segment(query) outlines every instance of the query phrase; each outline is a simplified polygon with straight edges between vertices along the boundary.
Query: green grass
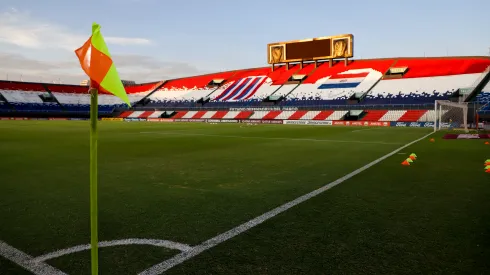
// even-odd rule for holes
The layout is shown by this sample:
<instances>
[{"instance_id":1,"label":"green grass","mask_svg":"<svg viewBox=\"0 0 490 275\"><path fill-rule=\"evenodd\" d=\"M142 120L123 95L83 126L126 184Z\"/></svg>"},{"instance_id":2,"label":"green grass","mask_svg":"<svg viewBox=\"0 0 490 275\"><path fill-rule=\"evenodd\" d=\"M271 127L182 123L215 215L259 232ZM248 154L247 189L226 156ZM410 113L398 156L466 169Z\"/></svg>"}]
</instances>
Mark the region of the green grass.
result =
<instances>
[{"instance_id":1,"label":"green grass","mask_svg":"<svg viewBox=\"0 0 490 275\"><path fill-rule=\"evenodd\" d=\"M269 125L252 126L228 125L101 122L99 148L99 240L138 238L164 239L194 245L220 234L273 208L335 180L428 133L429 129L405 128L371 128ZM424 140L376 165L336 187L170 270L169 274L308 274L336 273L341 274L488 273L490 253L490 175L483 173L483 160L490 158L490 148L478 140L442 140L437 133L435 143ZM89 243L89 128L87 122L45 121L1 121L0 126L0 221L0 240L36 257L55 250ZM101 274L135 274L178 253L179 251L147 246L126 246L101 249ZM48 263L70 274L88 274L90 266L89 252L85 251L50 260ZM0 274L17 274L23 270L4 259L0 259ZM413 151L420 157L410 168L399 163Z\"/></svg>"}]
</instances>

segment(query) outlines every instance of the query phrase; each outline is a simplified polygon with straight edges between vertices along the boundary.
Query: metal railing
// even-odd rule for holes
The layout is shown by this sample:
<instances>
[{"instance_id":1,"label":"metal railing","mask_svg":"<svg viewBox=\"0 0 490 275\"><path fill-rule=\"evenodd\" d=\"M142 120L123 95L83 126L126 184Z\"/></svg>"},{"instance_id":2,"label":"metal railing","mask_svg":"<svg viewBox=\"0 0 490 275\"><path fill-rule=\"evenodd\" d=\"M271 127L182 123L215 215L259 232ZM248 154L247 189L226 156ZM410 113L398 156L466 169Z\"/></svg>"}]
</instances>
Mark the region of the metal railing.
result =
<instances>
[{"instance_id":1,"label":"metal railing","mask_svg":"<svg viewBox=\"0 0 490 275\"><path fill-rule=\"evenodd\" d=\"M488 66L474 82L469 88L468 86L468 93L463 94L463 95L460 100L464 102L467 98L475 92L475 90L480 84L490 73L490 66Z\"/></svg>"},{"instance_id":2,"label":"metal railing","mask_svg":"<svg viewBox=\"0 0 490 275\"><path fill-rule=\"evenodd\" d=\"M486 113L490 112L490 108L487 107L490 107L490 101L489 101L478 109L478 112L482 112ZM488 108L488 110L484 110L487 108Z\"/></svg>"}]
</instances>

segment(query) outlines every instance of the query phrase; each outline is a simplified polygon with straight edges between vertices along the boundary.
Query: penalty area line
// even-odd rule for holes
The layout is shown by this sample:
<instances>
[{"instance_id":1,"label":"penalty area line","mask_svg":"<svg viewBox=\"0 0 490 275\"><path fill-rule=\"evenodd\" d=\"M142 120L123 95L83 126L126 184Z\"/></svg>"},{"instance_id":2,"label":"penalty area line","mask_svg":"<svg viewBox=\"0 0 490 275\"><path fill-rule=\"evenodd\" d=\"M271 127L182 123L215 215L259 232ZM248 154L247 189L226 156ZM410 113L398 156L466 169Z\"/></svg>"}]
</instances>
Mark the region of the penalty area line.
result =
<instances>
[{"instance_id":1,"label":"penalty area line","mask_svg":"<svg viewBox=\"0 0 490 275\"><path fill-rule=\"evenodd\" d=\"M37 275L65 275L67 274L43 262L37 262L33 261L33 257L15 248L0 240L0 256L1 256L15 263L25 269Z\"/></svg>"},{"instance_id":2,"label":"penalty area line","mask_svg":"<svg viewBox=\"0 0 490 275\"><path fill-rule=\"evenodd\" d=\"M295 206L320 194L351 178L384 160L394 155L404 149L432 135L434 133L430 133L399 148L383 156L348 174L313 191L297 198L257 217L242 224L230 230L205 241L191 249L178 254L171 258L153 266L142 272L138 275L153 275L160 274L196 256L209 249L234 237L258 225Z\"/></svg>"}]
</instances>

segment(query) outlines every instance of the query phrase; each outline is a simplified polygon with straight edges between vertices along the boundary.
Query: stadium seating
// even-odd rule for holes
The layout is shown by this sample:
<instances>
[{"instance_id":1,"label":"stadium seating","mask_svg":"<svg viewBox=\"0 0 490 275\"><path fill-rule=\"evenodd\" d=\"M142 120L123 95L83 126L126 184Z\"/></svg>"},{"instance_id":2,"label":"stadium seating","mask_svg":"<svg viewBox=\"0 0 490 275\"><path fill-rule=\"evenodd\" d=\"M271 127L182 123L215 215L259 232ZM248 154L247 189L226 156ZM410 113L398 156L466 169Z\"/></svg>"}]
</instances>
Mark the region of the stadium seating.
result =
<instances>
[{"instance_id":1,"label":"stadium seating","mask_svg":"<svg viewBox=\"0 0 490 275\"><path fill-rule=\"evenodd\" d=\"M0 110L4 111L33 112L56 112L61 111L60 105L56 102L51 101L47 102L42 99L43 96L49 97L49 94L42 84L36 83L1 82L0 83L0 93L7 102L1 104Z\"/></svg>"},{"instance_id":2,"label":"stadium seating","mask_svg":"<svg viewBox=\"0 0 490 275\"><path fill-rule=\"evenodd\" d=\"M57 85L53 84L51 85L47 85L47 88L67 110L77 112L86 112L89 110L90 102L90 96L88 92L88 87L84 86L68 85ZM137 102L147 95L157 87L160 83L149 83L138 85L125 87L129 99L132 104ZM126 105L118 97L108 94L101 93L98 100L99 104L99 112L106 113L110 113L117 107L125 107Z\"/></svg>"},{"instance_id":3,"label":"stadium seating","mask_svg":"<svg viewBox=\"0 0 490 275\"><path fill-rule=\"evenodd\" d=\"M461 88L476 86L475 82L486 68L490 65L487 58L439 58L419 59L413 58L411 59L399 59L396 63L396 67L408 67L407 73L400 79L388 79L380 81L367 96L363 104L418 104L424 102L432 103L436 100L446 99L453 93Z\"/></svg>"},{"instance_id":4,"label":"stadium seating","mask_svg":"<svg viewBox=\"0 0 490 275\"><path fill-rule=\"evenodd\" d=\"M346 67L344 63L339 62L330 67L329 63L323 63L306 78L306 80L286 97L285 106L299 106L304 104L312 106L317 105L338 105L346 104L346 100L356 93L366 93L380 80L384 72L386 72L394 60L385 60L371 61L362 60L350 62Z\"/></svg>"},{"instance_id":5,"label":"stadium seating","mask_svg":"<svg viewBox=\"0 0 490 275\"><path fill-rule=\"evenodd\" d=\"M435 100L448 98L455 92L477 86L490 62L489 57L448 57L444 58L396 58L342 61L329 62L309 63L277 67L273 70L269 67L238 70L136 85L125 87L132 105L138 103L136 110L141 113L124 113L120 117L156 118L165 114L161 109L181 110L172 118L221 118L226 119L240 117L255 119L299 119L332 120L343 119L347 112L340 109L366 110L359 118L364 121L404 121L425 119L430 121L428 111L402 111L398 109L429 109ZM87 86L0 81L0 112L66 112L88 114L90 101ZM107 115L124 110L126 106L120 99L110 94L99 93L99 111ZM292 107L299 110L241 112L237 111L221 111L230 108L242 108L259 107L263 106ZM486 104L490 99L490 83L475 99L484 106L480 111L490 112L490 104ZM404 72L394 77L389 73L395 68L402 68ZM319 110L327 108L331 111L305 111L304 109ZM204 111L191 111L199 106Z\"/></svg>"},{"instance_id":6,"label":"stadium seating","mask_svg":"<svg viewBox=\"0 0 490 275\"><path fill-rule=\"evenodd\" d=\"M267 76L271 69L269 68L259 68L257 69L251 69L238 72L231 78L226 81L224 85L215 90L212 94L209 95L211 101L207 104L211 107L222 107L245 106L258 106L263 99L270 94L264 90L268 91L268 87L272 86L272 80Z\"/></svg>"},{"instance_id":7,"label":"stadium seating","mask_svg":"<svg viewBox=\"0 0 490 275\"><path fill-rule=\"evenodd\" d=\"M407 110L388 110L383 116L379 118L379 121L397 121L403 116L406 111Z\"/></svg>"},{"instance_id":8,"label":"stadium seating","mask_svg":"<svg viewBox=\"0 0 490 275\"><path fill-rule=\"evenodd\" d=\"M361 121L378 121L383 117L385 116L388 111L389 110L371 110L367 111L366 115L362 117Z\"/></svg>"},{"instance_id":9,"label":"stadium seating","mask_svg":"<svg viewBox=\"0 0 490 275\"><path fill-rule=\"evenodd\" d=\"M179 111L171 118L176 119L228 119L275 120L329 120L327 121L343 120L348 111L336 111L332 110L314 111L286 111L274 110L270 111L261 110L257 111ZM366 115L360 120L365 121L388 121L411 122L417 121L424 122L429 122L434 121L435 115L434 110L366 110ZM158 118L164 111L127 111L122 113L119 117L124 118Z\"/></svg>"},{"instance_id":10,"label":"stadium seating","mask_svg":"<svg viewBox=\"0 0 490 275\"><path fill-rule=\"evenodd\" d=\"M209 97L210 101L207 106L212 107L254 106L256 106L267 97L272 94L284 84L295 71L295 67L288 70L284 66L272 72L269 67L236 71L190 78L186 78L169 81L161 88L149 97L151 101L148 107L193 106L202 98ZM213 79L223 79L224 83L218 87L208 85ZM296 65L296 71L300 68Z\"/></svg>"},{"instance_id":11,"label":"stadium seating","mask_svg":"<svg viewBox=\"0 0 490 275\"><path fill-rule=\"evenodd\" d=\"M483 91L479 94L477 96L474 101L475 101L482 105L483 106L479 109L479 113L482 114L490 114L490 81L483 89Z\"/></svg>"},{"instance_id":12,"label":"stadium seating","mask_svg":"<svg viewBox=\"0 0 490 275\"><path fill-rule=\"evenodd\" d=\"M167 81L165 84L152 94L149 98L152 102L147 106L191 106L200 99L207 96L218 88L215 86L209 85L213 80L222 79L226 79L233 76L237 72L226 72L224 73L210 74L201 76L184 78Z\"/></svg>"},{"instance_id":13,"label":"stadium seating","mask_svg":"<svg viewBox=\"0 0 490 275\"><path fill-rule=\"evenodd\" d=\"M486 102L490 101L490 81L483 89L481 93L476 96L475 101L480 102Z\"/></svg>"},{"instance_id":14,"label":"stadium seating","mask_svg":"<svg viewBox=\"0 0 490 275\"><path fill-rule=\"evenodd\" d=\"M5 102L0 102L0 112L14 112L14 111L10 105L9 105Z\"/></svg>"},{"instance_id":15,"label":"stadium seating","mask_svg":"<svg viewBox=\"0 0 490 275\"><path fill-rule=\"evenodd\" d=\"M0 81L0 93L5 101L1 103L0 111L4 112L8 111L27 112L63 112L88 113L90 108L90 99L87 86L50 84L31 83ZM126 88L130 102L135 103L141 99L156 88L161 82L156 83L150 83L132 86ZM99 112L108 114L112 113L115 107L122 107L126 105L118 98L110 94L99 93Z\"/></svg>"},{"instance_id":16,"label":"stadium seating","mask_svg":"<svg viewBox=\"0 0 490 275\"><path fill-rule=\"evenodd\" d=\"M426 110L407 110L397 121L405 122L416 121L417 121L428 111Z\"/></svg>"},{"instance_id":17,"label":"stadium seating","mask_svg":"<svg viewBox=\"0 0 490 275\"><path fill-rule=\"evenodd\" d=\"M453 93L460 88L469 87L478 78L479 74L469 74L465 75L432 77L396 79L382 81L376 85L373 89L367 96L364 104L378 104L383 102L393 104L415 104L423 102L433 102L438 99L446 99Z\"/></svg>"}]
</instances>

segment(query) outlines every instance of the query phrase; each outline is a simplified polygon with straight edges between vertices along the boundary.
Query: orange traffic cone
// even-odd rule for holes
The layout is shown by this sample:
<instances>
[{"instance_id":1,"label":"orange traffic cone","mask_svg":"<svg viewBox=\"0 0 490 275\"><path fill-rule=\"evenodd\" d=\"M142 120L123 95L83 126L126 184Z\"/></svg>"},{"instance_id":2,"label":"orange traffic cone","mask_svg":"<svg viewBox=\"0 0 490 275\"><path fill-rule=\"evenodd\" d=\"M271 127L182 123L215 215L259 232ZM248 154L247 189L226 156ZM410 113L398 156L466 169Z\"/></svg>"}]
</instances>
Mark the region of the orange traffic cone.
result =
<instances>
[{"instance_id":1,"label":"orange traffic cone","mask_svg":"<svg viewBox=\"0 0 490 275\"><path fill-rule=\"evenodd\" d=\"M490 145L490 142L486 141L488 142L485 142L485 145Z\"/></svg>"},{"instance_id":2,"label":"orange traffic cone","mask_svg":"<svg viewBox=\"0 0 490 275\"><path fill-rule=\"evenodd\" d=\"M409 156L409 157L411 160L415 160L417 159L413 156Z\"/></svg>"},{"instance_id":3,"label":"orange traffic cone","mask_svg":"<svg viewBox=\"0 0 490 275\"><path fill-rule=\"evenodd\" d=\"M410 163L406 160L401 163L401 164L405 166L410 166Z\"/></svg>"},{"instance_id":4,"label":"orange traffic cone","mask_svg":"<svg viewBox=\"0 0 490 275\"><path fill-rule=\"evenodd\" d=\"M484 172L489 173L490 173L490 169L488 169Z\"/></svg>"},{"instance_id":5,"label":"orange traffic cone","mask_svg":"<svg viewBox=\"0 0 490 275\"><path fill-rule=\"evenodd\" d=\"M432 138L431 137L430 142L435 142L435 140L436 139Z\"/></svg>"}]
</instances>

